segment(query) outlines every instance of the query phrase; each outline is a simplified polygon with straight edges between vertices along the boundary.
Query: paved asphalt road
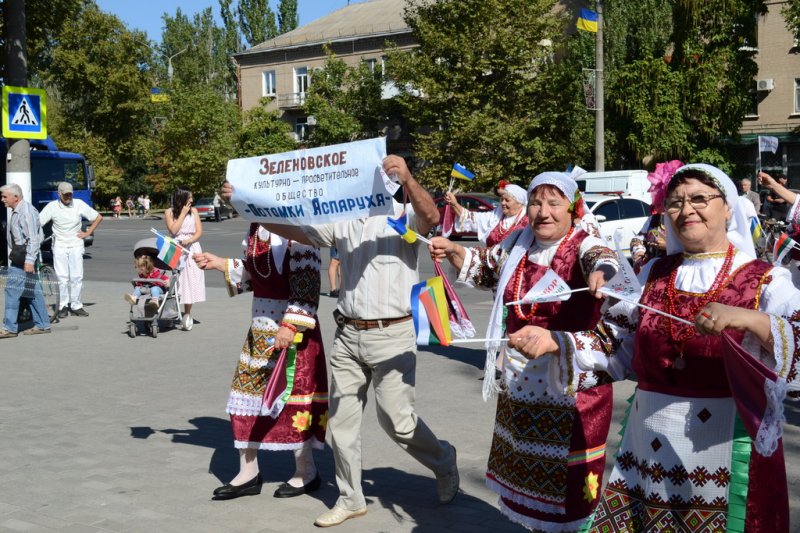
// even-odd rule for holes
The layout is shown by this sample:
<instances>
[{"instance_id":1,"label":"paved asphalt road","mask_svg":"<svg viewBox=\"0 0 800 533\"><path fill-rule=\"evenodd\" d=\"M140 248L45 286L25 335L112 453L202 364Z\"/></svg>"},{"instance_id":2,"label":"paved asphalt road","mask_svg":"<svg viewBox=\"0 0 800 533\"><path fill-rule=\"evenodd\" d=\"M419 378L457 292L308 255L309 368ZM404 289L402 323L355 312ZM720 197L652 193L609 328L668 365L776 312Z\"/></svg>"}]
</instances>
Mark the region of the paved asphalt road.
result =
<instances>
[{"instance_id":1,"label":"paved asphalt road","mask_svg":"<svg viewBox=\"0 0 800 533\"><path fill-rule=\"evenodd\" d=\"M150 227L163 229L163 220L107 220L102 224L85 263L84 299L90 318L70 317L53 326L53 334L0 340L0 531L313 532L312 520L335 501L337 495L330 449L314 452L324 482L322 488L310 496L281 500L272 499L272 491L293 472L290 453L261 453L260 464L265 481L262 495L225 502L210 501L212 489L234 476L238 464L224 407L236 358L249 323L250 297L227 298L219 273L207 273L208 299L192 311L198 322L191 332L163 329L157 338L127 336L128 306L120 299L133 275L132 250L137 240L150 236ZM337 527L336 532L522 532L497 511L495 496L482 484L494 415L494 406L479 399L484 353L479 347L431 348L419 351L416 380L418 413L439 437L451 441L458 449L462 492L450 506L437 505L432 475L391 442L378 427L371 392L363 423L364 488L368 501L368 514ZM787 404L785 441L794 530L800 525L800 412L796 404ZM203 248L221 255L238 256L247 223L237 220L204 224ZM488 292L460 291L478 331L485 329L490 307ZM634 386L626 382L616 384L614 420L609 437L609 456L617 448L619 424ZM331 346L333 298L321 297L319 314L326 346ZM423 258L420 266L423 277L432 274L431 260ZM323 274L323 293L327 294L327 277ZM323 251L323 269L329 256Z\"/></svg>"}]
</instances>

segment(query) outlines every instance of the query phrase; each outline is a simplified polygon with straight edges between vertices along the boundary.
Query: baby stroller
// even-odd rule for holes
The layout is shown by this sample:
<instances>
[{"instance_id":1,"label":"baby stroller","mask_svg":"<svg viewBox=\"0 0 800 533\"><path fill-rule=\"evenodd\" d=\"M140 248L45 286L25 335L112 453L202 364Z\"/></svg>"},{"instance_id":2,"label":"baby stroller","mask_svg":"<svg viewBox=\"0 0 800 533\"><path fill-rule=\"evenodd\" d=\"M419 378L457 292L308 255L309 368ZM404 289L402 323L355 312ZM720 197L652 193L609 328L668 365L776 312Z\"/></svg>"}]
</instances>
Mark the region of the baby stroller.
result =
<instances>
[{"instance_id":1,"label":"baby stroller","mask_svg":"<svg viewBox=\"0 0 800 533\"><path fill-rule=\"evenodd\" d=\"M182 324L182 316L178 294L179 276L182 264L173 270L157 257L156 238L152 237L143 239L137 242L134 249L134 257L145 255L150 256L155 267L163 271L169 277L169 287L165 289L165 293L159 298L157 309L149 309L144 305L148 298L148 286L153 283L153 279L135 278L130 281L135 286L137 282L147 284L140 288L143 295L136 304L131 304L128 331L130 338L136 338L138 331L148 331L153 338L157 337L160 326L176 327Z\"/></svg>"}]
</instances>

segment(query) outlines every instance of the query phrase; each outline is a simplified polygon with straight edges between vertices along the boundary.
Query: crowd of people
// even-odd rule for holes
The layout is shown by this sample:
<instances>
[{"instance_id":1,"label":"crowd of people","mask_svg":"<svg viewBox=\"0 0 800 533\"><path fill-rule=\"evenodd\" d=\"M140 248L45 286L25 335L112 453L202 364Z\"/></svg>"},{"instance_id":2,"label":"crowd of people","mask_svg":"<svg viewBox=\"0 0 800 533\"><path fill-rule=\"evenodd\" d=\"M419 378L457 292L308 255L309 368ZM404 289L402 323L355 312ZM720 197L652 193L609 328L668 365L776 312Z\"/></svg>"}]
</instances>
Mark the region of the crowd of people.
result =
<instances>
[{"instance_id":1,"label":"crowd of people","mask_svg":"<svg viewBox=\"0 0 800 533\"><path fill-rule=\"evenodd\" d=\"M617 254L607 246L570 173L542 172L526 188L503 182L499 209L480 215L468 213L448 194L459 231L471 229L479 234L479 246L464 247L437 236L427 245L409 245L389 228L386 215L315 226L249 224L240 258L224 258L201 250L202 227L190 190L176 188L164 216L169 234L191 254L180 274L180 299L190 322L192 305L205 299L204 270L222 272L230 295L253 292L251 320L242 349L238 352L227 407L239 460L239 473L212 492L213 499L226 500L262 492L257 450L293 450L296 470L273 494L280 499L317 491L323 483L310 450L331 445L340 497L314 521L318 527L334 526L368 512L362 486L361 434L367 387L374 387L379 425L393 441L434 474L439 502L446 505L456 497L460 484L456 446L439 438L415 413L416 336L411 315L410 288L419 281L418 263L421 252L444 264L452 281L492 292L493 305L487 329L484 398L496 398L495 422L485 478L506 517L532 531L789 531L788 491L781 438L783 396L799 388L800 296L789 269L756 259L748 203L756 201L744 179L740 191L725 173L711 165L673 163L654 186L652 216L631 252L642 291L640 301L609 299L600 291L625 268ZM91 221L92 232L103 217L83 208L66 193L38 216L14 186L1 187L3 203L13 209L8 238L21 258L12 267L22 280L32 274L41 238L41 223L71 209ZM403 158L387 156L382 170L398 179L409 205L394 202L394 216L406 212L408 228L424 236L437 226L440 215L429 193L415 180ZM637 384L610 479L604 483L605 454L612 411L613 381L634 380ZM334 341L326 356L317 309L320 295L320 250L336 249L337 268L330 271L331 294L336 296ZM759 184L769 190L764 208L790 222L800 223L800 198L781 180L760 172ZM539 281L554 274L579 291L566 300L522 303L523 297ZM767 373L739 377L758 380L758 398L731 383L733 368L729 353ZM67 258L61 309L80 310L80 283L69 276L80 271ZM26 287L7 283L3 337L17 336L13 305ZM35 334L51 331L40 293L33 291ZM219 193L228 202L234 189L226 182ZM143 272L154 279L152 265L142 264Z\"/></svg>"}]
</instances>

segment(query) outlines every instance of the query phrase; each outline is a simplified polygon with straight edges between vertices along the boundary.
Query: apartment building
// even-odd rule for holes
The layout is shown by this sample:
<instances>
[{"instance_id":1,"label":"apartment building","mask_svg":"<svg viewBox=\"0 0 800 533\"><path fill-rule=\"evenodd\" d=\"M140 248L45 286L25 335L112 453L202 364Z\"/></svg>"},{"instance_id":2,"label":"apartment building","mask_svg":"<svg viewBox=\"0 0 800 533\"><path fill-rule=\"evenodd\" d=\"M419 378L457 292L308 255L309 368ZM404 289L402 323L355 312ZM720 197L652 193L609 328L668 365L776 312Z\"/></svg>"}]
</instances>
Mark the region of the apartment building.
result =
<instances>
[{"instance_id":1,"label":"apartment building","mask_svg":"<svg viewBox=\"0 0 800 533\"><path fill-rule=\"evenodd\" d=\"M271 97L270 109L279 111L283 119L293 125L296 139L303 140L314 118L304 115L302 108L313 72L324 67L326 57L324 48L325 44L341 59L351 66L365 60L370 66L382 65L385 60L384 51L387 42L392 42L402 49L411 49L416 44L402 15L406 3L402 0L370 0L349 5L283 35L233 56L239 67L239 102L243 111L256 106L262 97ZM389 124L386 131L390 139L400 135L398 124ZM384 87L384 96L388 98L396 94L392 85L388 82Z\"/></svg>"},{"instance_id":2,"label":"apartment building","mask_svg":"<svg viewBox=\"0 0 800 533\"><path fill-rule=\"evenodd\" d=\"M800 126L800 44L786 26L781 10L789 2L783 1L771 1L767 3L768 13L759 18L756 61L759 67L757 78L753 83L754 98L752 112L744 118L740 131L741 139L734 153L737 162L751 169L749 174L753 176L758 165L770 174L785 173L789 178L790 187L800 188L800 136L796 131ZM776 154L758 152L758 135L767 135L779 138L779 146Z\"/></svg>"}]
</instances>

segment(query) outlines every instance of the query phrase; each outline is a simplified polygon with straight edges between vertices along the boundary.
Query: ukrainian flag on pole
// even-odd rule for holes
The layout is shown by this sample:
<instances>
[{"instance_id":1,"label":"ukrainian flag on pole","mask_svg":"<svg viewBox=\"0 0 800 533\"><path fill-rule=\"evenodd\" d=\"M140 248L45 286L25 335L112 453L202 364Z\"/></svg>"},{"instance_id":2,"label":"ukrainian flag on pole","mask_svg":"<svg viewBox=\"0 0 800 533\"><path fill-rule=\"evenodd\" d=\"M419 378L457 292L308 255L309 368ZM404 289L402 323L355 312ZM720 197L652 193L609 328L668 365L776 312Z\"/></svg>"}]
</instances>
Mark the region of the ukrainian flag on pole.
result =
<instances>
[{"instance_id":1,"label":"ukrainian flag on pole","mask_svg":"<svg viewBox=\"0 0 800 533\"><path fill-rule=\"evenodd\" d=\"M472 181L475 177L475 174L471 172L459 163L455 163L451 171L451 177L460 179L468 181Z\"/></svg>"},{"instance_id":2,"label":"ukrainian flag on pole","mask_svg":"<svg viewBox=\"0 0 800 533\"><path fill-rule=\"evenodd\" d=\"M589 32L597 33L598 29L597 21L598 21L597 13L593 11L588 9L582 8L580 11L579 17L577 21L577 29Z\"/></svg>"}]
</instances>

